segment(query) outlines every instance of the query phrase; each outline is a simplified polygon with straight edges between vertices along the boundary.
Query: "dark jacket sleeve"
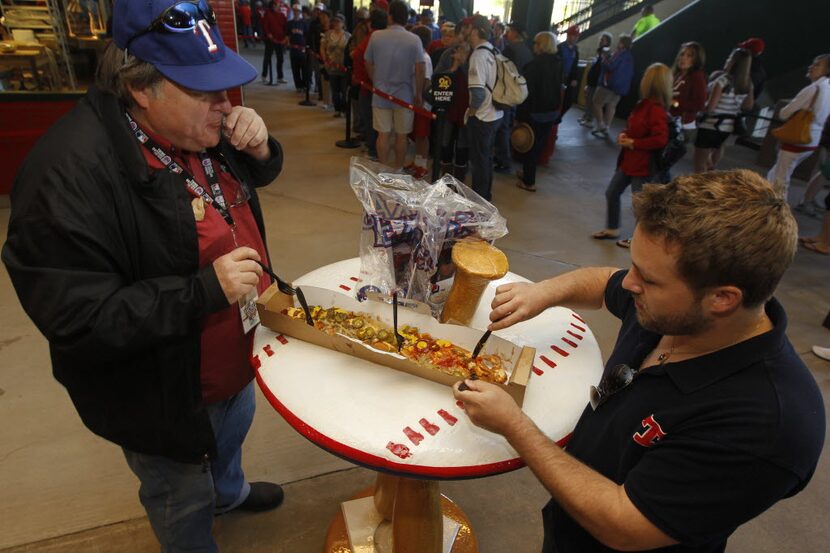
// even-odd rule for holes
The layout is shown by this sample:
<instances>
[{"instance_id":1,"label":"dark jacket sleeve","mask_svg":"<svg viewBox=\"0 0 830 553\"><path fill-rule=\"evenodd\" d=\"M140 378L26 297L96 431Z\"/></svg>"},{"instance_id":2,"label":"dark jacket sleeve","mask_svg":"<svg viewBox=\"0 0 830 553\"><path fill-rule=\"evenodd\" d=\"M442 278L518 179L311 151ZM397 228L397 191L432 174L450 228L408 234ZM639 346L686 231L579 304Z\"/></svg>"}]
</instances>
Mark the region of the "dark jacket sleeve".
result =
<instances>
[{"instance_id":1,"label":"dark jacket sleeve","mask_svg":"<svg viewBox=\"0 0 830 553\"><path fill-rule=\"evenodd\" d=\"M102 183L113 175L94 175L94 168L62 165L43 171L29 163L18 176L12 196L12 215L2 257L24 309L56 352L76 357L112 360L128 357L139 350L187 336L203 315L225 308L228 304L211 265L188 275L159 276L134 280L129 274L135 271L123 237L123 229L129 222L119 220L116 208ZM90 187L86 179L99 181ZM122 181L113 186L127 186Z\"/></svg>"},{"instance_id":2,"label":"dark jacket sleeve","mask_svg":"<svg viewBox=\"0 0 830 553\"><path fill-rule=\"evenodd\" d=\"M283 153L280 143L270 135L268 140L271 156L268 160L261 162L237 151L223 138L220 148L223 155L232 160L234 173L238 179L244 180L247 185L257 188L270 184L281 172L283 161Z\"/></svg>"}]
</instances>

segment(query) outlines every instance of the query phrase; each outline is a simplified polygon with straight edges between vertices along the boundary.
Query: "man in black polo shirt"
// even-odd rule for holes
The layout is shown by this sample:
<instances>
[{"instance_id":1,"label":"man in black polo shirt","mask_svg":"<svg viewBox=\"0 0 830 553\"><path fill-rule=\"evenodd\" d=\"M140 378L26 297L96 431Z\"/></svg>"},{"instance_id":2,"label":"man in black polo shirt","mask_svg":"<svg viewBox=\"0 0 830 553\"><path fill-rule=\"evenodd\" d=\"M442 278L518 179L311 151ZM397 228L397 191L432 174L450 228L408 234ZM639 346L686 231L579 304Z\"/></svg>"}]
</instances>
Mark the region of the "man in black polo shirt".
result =
<instances>
[{"instance_id":1,"label":"man in black polo shirt","mask_svg":"<svg viewBox=\"0 0 830 553\"><path fill-rule=\"evenodd\" d=\"M664 186L648 186L633 199L638 223L632 240L630 269L584 268L541 282L500 286L493 302L491 329L497 330L531 318L553 305L595 309L603 306L623 321L614 350L564 452L544 435L501 388L481 381L465 381L471 391L455 391L474 424L505 436L553 497L543 511L545 531L544 552L580 552L657 549L661 551L723 552L730 533L780 500L802 490L814 472L824 439L825 417L819 388L786 337L786 313L772 294L796 251L796 224L786 203L777 198L770 184L753 172L743 170L683 176Z\"/></svg>"}]
</instances>

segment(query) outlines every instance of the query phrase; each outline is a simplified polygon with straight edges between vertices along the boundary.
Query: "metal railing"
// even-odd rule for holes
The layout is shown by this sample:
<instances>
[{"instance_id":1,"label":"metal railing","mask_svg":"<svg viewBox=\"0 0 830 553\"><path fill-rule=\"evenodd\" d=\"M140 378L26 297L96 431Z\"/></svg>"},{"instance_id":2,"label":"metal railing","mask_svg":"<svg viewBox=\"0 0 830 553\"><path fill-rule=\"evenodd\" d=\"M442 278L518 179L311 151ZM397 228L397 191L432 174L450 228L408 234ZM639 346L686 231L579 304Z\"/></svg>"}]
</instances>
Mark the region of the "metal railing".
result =
<instances>
[{"instance_id":1,"label":"metal railing","mask_svg":"<svg viewBox=\"0 0 830 553\"><path fill-rule=\"evenodd\" d=\"M566 16L560 21L556 23L559 32L563 32L569 27L575 25L579 27L579 31L583 33L593 26L600 25L614 16L644 4L647 0L573 0L567 3L564 12Z\"/></svg>"}]
</instances>

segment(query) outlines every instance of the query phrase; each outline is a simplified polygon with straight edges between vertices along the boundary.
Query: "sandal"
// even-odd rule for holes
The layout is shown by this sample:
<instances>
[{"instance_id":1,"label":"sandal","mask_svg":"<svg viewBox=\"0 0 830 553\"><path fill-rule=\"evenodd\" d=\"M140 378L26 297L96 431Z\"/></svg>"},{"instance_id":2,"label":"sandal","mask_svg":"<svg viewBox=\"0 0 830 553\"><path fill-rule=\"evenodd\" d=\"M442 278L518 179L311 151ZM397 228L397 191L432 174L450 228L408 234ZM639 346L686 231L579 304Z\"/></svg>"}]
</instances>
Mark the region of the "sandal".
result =
<instances>
[{"instance_id":1,"label":"sandal","mask_svg":"<svg viewBox=\"0 0 830 553\"><path fill-rule=\"evenodd\" d=\"M594 233L591 235L593 239L601 240L614 239L619 237L619 231L614 231L607 229L605 229Z\"/></svg>"},{"instance_id":2,"label":"sandal","mask_svg":"<svg viewBox=\"0 0 830 553\"><path fill-rule=\"evenodd\" d=\"M817 242L807 242L802 244L805 249L824 255L830 255L830 248L824 249L820 248Z\"/></svg>"},{"instance_id":3,"label":"sandal","mask_svg":"<svg viewBox=\"0 0 830 553\"><path fill-rule=\"evenodd\" d=\"M817 239L813 237L798 237L798 242L802 244L813 243L817 242Z\"/></svg>"},{"instance_id":4,"label":"sandal","mask_svg":"<svg viewBox=\"0 0 830 553\"><path fill-rule=\"evenodd\" d=\"M622 248L629 249L631 243L631 239L621 239L616 242L617 246Z\"/></svg>"},{"instance_id":5,"label":"sandal","mask_svg":"<svg viewBox=\"0 0 830 553\"><path fill-rule=\"evenodd\" d=\"M537 191L535 185L529 185L525 183L522 181L517 181L516 186L527 191L533 192Z\"/></svg>"}]
</instances>

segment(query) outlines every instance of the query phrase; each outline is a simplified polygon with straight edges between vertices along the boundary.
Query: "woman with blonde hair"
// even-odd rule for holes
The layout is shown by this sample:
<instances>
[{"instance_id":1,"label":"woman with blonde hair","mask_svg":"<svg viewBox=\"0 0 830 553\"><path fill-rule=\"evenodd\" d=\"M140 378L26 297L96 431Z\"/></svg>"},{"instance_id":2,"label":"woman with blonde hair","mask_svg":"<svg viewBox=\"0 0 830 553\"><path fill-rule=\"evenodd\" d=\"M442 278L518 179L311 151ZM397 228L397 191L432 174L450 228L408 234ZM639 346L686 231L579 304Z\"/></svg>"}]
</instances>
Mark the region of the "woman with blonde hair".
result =
<instances>
[{"instance_id":1,"label":"woman with blonde hair","mask_svg":"<svg viewBox=\"0 0 830 553\"><path fill-rule=\"evenodd\" d=\"M606 228L591 235L595 239L613 239L619 237L620 215L621 210L620 199L625 189L630 185L633 193L639 192L644 184L653 176L652 156L655 152L665 147L668 141L668 131L667 112L672 101L672 70L662 63L655 63L647 68L640 83L640 100L629 116L626 127L617 138L617 143L621 148L616 170L606 190L607 212ZM629 247L630 240L626 239L616 242L621 247Z\"/></svg>"}]
</instances>

